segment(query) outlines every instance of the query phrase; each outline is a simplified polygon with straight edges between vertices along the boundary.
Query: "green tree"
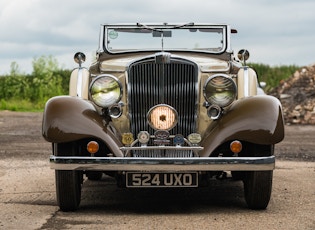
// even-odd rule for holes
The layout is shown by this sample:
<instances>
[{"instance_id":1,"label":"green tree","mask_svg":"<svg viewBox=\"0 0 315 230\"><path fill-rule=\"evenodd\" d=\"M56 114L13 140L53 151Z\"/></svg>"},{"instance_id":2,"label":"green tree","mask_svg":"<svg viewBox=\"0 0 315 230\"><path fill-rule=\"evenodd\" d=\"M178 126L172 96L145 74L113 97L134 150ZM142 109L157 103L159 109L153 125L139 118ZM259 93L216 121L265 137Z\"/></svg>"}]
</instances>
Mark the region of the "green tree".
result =
<instances>
[{"instance_id":1,"label":"green tree","mask_svg":"<svg viewBox=\"0 0 315 230\"><path fill-rule=\"evenodd\" d=\"M0 76L0 109L19 110L36 110L43 109L46 102L51 97L59 95L68 95L69 83L71 71L69 70L63 70L59 65L56 58L52 56L42 56L38 58L34 58L32 64L33 69L32 73L27 75L21 73L19 66L16 62L12 62L10 68L11 66L10 75Z\"/></svg>"},{"instance_id":2,"label":"green tree","mask_svg":"<svg viewBox=\"0 0 315 230\"><path fill-rule=\"evenodd\" d=\"M10 68L10 76L17 76L21 75L20 69L18 64L14 61L14 62L11 63Z\"/></svg>"},{"instance_id":3,"label":"green tree","mask_svg":"<svg viewBox=\"0 0 315 230\"><path fill-rule=\"evenodd\" d=\"M62 89L62 80L59 74L56 75L60 69L57 59L56 59L51 56L42 56L38 58L35 58L32 63L33 64L32 81L32 92L29 92L30 98L33 102L45 101L49 99L49 98L53 96L62 94L63 90Z\"/></svg>"}]
</instances>

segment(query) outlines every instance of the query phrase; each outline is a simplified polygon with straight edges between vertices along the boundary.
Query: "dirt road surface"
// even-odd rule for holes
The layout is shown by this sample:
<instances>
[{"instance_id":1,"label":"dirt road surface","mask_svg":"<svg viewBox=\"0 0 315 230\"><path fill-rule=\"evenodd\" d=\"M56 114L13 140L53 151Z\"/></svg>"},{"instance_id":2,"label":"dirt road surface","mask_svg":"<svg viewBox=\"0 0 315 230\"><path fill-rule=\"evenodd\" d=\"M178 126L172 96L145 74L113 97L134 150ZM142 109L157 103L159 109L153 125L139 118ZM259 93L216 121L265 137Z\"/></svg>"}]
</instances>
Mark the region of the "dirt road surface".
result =
<instances>
[{"instance_id":1,"label":"dirt road surface","mask_svg":"<svg viewBox=\"0 0 315 230\"><path fill-rule=\"evenodd\" d=\"M117 188L114 180L104 176L102 180L97 182L88 181L84 183L80 209L76 212L65 213L60 211L56 203L54 179L54 171L49 168L48 158L52 147L41 138L41 113L20 113L4 111L0 112L0 229L247 229L315 229L315 126L286 126L286 139L276 147L277 159L271 203L265 211L255 211L247 209L244 199L242 183L237 181L213 181L209 187L198 189L174 190L129 190Z\"/></svg>"}]
</instances>

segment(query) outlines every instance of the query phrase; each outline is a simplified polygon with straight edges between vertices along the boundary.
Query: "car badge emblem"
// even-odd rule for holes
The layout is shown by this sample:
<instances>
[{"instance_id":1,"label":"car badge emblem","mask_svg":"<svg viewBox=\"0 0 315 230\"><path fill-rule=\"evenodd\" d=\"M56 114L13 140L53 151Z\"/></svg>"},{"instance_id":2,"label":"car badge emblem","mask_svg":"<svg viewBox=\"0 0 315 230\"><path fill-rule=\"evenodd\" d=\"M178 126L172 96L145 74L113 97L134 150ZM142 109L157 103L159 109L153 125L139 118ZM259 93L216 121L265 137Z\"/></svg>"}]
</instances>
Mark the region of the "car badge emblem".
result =
<instances>
[{"instance_id":1,"label":"car badge emblem","mask_svg":"<svg viewBox=\"0 0 315 230\"><path fill-rule=\"evenodd\" d=\"M170 139L169 141L168 139L170 135L168 131L164 130L157 130L154 134L156 139L154 141L155 144L162 145L168 144L170 143Z\"/></svg>"},{"instance_id":2,"label":"car badge emblem","mask_svg":"<svg viewBox=\"0 0 315 230\"><path fill-rule=\"evenodd\" d=\"M183 135L177 134L173 139L173 141L174 145L179 146L183 145L185 142Z\"/></svg>"},{"instance_id":3,"label":"car badge emblem","mask_svg":"<svg viewBox=\"0 0 315 230\"><path fill-rule=\"evenodd\" d=\"M125 145L130 145L132 144L134 140L133 135L132 133L123 133L122 136L122 143Z\"/></svg>"}]
</instances>

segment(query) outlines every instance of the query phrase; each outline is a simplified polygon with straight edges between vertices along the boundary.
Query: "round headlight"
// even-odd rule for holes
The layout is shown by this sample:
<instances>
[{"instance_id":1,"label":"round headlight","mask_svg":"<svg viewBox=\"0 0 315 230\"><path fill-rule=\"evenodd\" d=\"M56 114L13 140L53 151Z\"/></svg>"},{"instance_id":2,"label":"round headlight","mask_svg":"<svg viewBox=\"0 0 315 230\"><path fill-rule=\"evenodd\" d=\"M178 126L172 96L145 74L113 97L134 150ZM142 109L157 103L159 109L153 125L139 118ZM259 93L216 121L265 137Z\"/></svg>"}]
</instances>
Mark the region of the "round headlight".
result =
<instances>
[{"instance_id":1,"label":"round headlight","mask_svg":"<svg viewBox=\"0 0 315 230\"><path fill-rule=\"evenodd\" d=\"M218 74L211 76L206 82L204 86L204 96L207 101L211 104L213 104L217 105L221 107L224 107L229 105L235 100L237 92L236 85L232 78L227 75L221 74Z\"/></svg>"},{"instance_id":2,"label":"round headlight","mask_svg":"<svg viewBox=\"0 0 315 230\"><path fill-rule=\"evenodd\" d=\"M100 75L91 83L90 90L90 94L92 99L95 104L101 107L109 107L114 104L118 102L121 98L122 94L122 88L121 84L118 79L113 76L109 75Z\"/></svg>"},{"instance_id":3,"label":"round headlight","mask_svg":"<svg viewBox=\"0 0 315 230\"><path fill-rule=\"evenodd\" d=\"M169 130L173 128L177 123L178 118L177 111L172 107L168 105L162 104L152 107L149 112L147 116L149 125L154 129L157 130Z\"/></svg>"}]
</instances>

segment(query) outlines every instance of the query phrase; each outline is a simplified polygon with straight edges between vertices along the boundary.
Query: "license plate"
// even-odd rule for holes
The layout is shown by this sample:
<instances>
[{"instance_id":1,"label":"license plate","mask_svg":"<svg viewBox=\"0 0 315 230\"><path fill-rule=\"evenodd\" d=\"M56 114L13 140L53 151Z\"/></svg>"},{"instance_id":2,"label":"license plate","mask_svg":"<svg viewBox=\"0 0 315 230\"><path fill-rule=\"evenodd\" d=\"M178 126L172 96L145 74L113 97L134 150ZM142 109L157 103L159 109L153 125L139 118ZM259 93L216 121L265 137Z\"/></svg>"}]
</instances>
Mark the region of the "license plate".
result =
<instances>
[{"instance_id":1,"label":"license plate","mask_svg":"<svg viewBox=\"0 0 315 230\"><path fill-rule=\"evenodd\" d=\"M196 172L182 173L148 173L138 172L140 173L132 172L127 172L126 175L126 186L129 187L197 187L198 185L198 175Z\"/></svg>"}]
</instances>

